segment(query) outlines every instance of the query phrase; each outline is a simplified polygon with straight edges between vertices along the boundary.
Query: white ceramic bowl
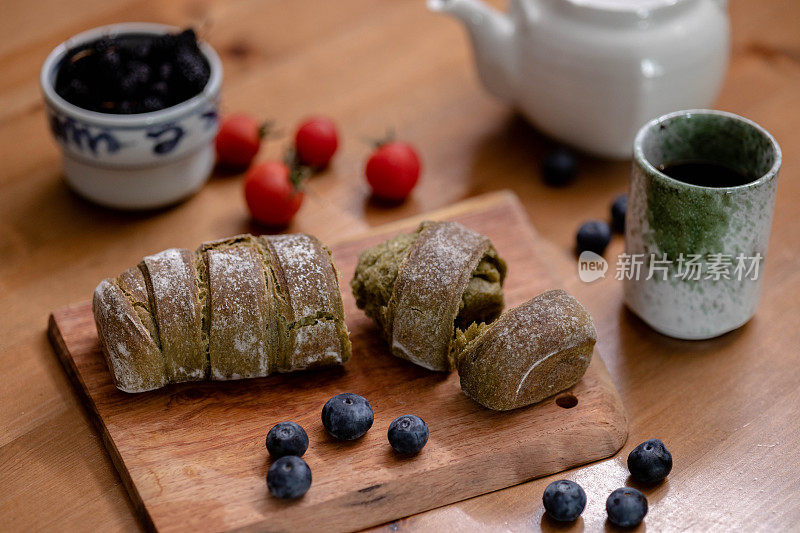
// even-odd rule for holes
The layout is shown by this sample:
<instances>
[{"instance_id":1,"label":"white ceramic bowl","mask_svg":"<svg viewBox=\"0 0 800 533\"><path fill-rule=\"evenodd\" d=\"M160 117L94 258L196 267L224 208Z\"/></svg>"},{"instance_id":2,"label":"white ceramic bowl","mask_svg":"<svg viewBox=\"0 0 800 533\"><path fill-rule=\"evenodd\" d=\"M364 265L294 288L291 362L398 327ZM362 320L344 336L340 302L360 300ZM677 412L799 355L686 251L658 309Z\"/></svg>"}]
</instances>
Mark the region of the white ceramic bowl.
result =
<instances>
[{"instance_id":1,"label":"white ceramic bowl","mask_svg":"<svg viewBox=\"0 0 800 533\"><path fill-rule=\"evenodd\" d=\"M187 101L159 111L131 115L108 114L82 109L66 101L55 92L54 83L59 66L69 49L104 36L127 34L158 34L181 31L175 27L152 23L121 23L97 28L78 34L58 46L49 54L41 70L40 79L50 129L62 150L64 175L68 185L81 195L99 204L119 209L151 209L175 203L199 190L209 177L215 161L214 138L218 128L218 100L222 77L222 64L216 52L205 42L199 45L210 66L210 78L202 92Z\"/></svg>"}]
</instances>

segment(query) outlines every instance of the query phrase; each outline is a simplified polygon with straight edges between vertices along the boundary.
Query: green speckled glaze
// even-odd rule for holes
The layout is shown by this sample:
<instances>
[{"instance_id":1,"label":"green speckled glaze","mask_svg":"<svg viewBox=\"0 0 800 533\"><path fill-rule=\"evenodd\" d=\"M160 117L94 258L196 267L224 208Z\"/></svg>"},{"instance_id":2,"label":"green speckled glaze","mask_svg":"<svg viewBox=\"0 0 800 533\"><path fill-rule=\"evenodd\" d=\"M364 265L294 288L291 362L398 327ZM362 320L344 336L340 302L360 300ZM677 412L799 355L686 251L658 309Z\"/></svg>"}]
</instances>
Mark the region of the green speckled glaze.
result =
<instances>
[{"instance_id":1,"label":"green speckled glaze","mask_svg":"<svg viewBox=\"0 0 800 533\"><path fill-rule=\"evenodd\" d=\"M723 239L728 230L729 219L728 213L732 206L730 196L716 194L712 191L688 191L681 187L648 178L646 182L647 213L648 221L652 232L647 239L648 247L657 248L671 258L676 258L681 253L721 253Z\"/></svg>"},{"instance_id":2,"label":"green speckled glaze","mask_svg":"<svg viewBox=\"0 0 800 533\"><path fill-rule=\"evenodd\" d=\"M676 273L678 256L718 254L765 257L771 224L781 152L772 136L755 123L733 114L708 110L688 110L665 115L645 125L637 135L634 145L634 159L626 222L626 254L643 254L645 261L642 271L647 272L651 254L671 260L668 279L656 276L649 280L643 275L637 279L625 281L625 303L654 329L671 336L689 339L710 338L739 327L753 315L758 302L764 261L761 265L758 279L681 279ZM658 170L660 164L698 160L722 163L752 178L748 184L732 187L713 188L688 184L669 177Z\"/></svg>"}]
</instances>

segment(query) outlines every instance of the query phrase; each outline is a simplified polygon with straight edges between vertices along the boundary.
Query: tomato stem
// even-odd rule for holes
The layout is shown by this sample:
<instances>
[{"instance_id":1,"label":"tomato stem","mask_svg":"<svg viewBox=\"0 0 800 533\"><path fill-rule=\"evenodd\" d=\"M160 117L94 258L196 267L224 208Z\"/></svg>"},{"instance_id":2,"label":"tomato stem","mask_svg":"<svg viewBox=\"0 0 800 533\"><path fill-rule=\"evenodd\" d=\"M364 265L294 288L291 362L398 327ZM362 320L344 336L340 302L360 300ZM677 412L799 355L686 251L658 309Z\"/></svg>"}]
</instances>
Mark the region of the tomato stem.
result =
<instances>
[{"instance_id":1,"label":"tomato stem","mask_svg":"<svg viewBox=\"0 0 800 533\"><path fill-rule=\"evenodd\" d=\"M310 177L311 173L311 169L308 167L299 165L295 165L290 167L290 174L289 178L294 186L295 190L299 190L303 182Z\"/></svg>"},{"instance_id":2,"label":"tomato stem","mask_svg":"<svg viewBox=\"0 0 800 533\"><path fill-rule=\"evenodd\" d=\"M377 138L367 138L363 141L370 146L375 149L379 148L396 140L396 130L391 126L387 128L386 132L383 137Z\"/></svg>"},{"instance_id":3,"label":"tomato stem","mask_svg":"<svg viewBox=\"0 0 800 533\"><path fill-rule=\"evenodd\" d=\"M262 123L259 127L258 131L258 135L260 139L270 138L279 133L275 128L276 123L272 120L267 120Z\"/></svg>"},{"instance_id":4,"label":"tomato stem","mask_svg":"<svg viewBox=\"0 0 800 533\"><path fill-rule=\"evenodd\" d=\"M296 189L299 189L303 182L312 175L312 170L309 166L302 165L294 147L289 147L286 151L284 157L284 162L289 169L289 178Z\"/></svg>"}]
</instances>

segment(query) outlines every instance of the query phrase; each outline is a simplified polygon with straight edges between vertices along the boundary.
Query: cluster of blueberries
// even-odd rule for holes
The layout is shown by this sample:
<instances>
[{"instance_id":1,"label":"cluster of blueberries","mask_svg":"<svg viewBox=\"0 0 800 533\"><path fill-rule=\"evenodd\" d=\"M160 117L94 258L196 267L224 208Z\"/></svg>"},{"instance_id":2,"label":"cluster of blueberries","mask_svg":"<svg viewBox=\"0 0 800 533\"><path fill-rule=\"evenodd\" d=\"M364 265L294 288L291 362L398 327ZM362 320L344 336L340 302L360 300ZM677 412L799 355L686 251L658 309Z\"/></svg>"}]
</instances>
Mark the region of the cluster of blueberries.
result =
<instances>
[{"instance_id":1,"label":"cluster of blueberries","mask_svg":"<svg viewBox=\"0 0 800 533\"><path fill-rule=\"evenodd\" d=\"M611 206L611 224L601 220L590 220L581 225L576 236L578 255L584 251L591 251L601 256L610 242L613 232L624 233L627 204L627 194L622 194L615 198ZM577 159L573 152L565 148L558 148L549 153L543 161L542 174L545 183L554 187L561 187L570 183L576 175L578 170L578 164Z\"/></svg>"},{"instance_id":2,"label":"cluster of blueberries","mask_svg":"<svg viewBox=\"0 0 800 533\"><path fill-rule=\"evenodd\" d=\"M210 66L199 49L195 32L190 28L176 34L150 35L140 34L125 34L113 37L107 36L69 50L58 70L54 89L62 98L81 108L104 113L125 114L152 112L172 106L196 96L203 90L210 76Z\"/></svg>"},{"instance_id":3,"label":"cluster of blueberries","mask_svg":"<svg viewBox=\"0 0 800 533\"><path fill-rule=\"evenodd\" d=\"M278 424L271 428L266 437L266 446L270 455L276 459L269 469L267 476L267 484L271 494L279 498L298 498L305 494L310 487L312 479L310 468L301 457L308 448L309 440L306 431L295 422L287 421ZM329 399L322 409L322 423L328 433L333 437L340 440L349 441L362 437L373 425L374 415L371 405L364 397L353 393L341 393ZM396 452L403 455L412 455L420 452L428 441L429 431L427 424L417 416L408 414L396 418L391 424L388 431L388 441Z\"/></svg>"},{"instance_id":4,"label":"cluster of blueberries","mask_svg":"<svg viewBox=\"0 0 800 533\"><path fill-rule=\"evenodd\" d=\"M627 465L632 477L641 484L649 485L657 483L665 479L672 469L672 456L661 440L651 439L638 445L628 456ZM587 501L585 491L576 483L569 480L558 480L547 486L543 495L543 502L546 513L556 521L572 521L578 518L583 511ZM620 527L632 527L641 523L648 511L647 499L639 490L629 487L623 487L612 491L606 502L607 517L611 523Z\"/></svg>"}]
</instances>

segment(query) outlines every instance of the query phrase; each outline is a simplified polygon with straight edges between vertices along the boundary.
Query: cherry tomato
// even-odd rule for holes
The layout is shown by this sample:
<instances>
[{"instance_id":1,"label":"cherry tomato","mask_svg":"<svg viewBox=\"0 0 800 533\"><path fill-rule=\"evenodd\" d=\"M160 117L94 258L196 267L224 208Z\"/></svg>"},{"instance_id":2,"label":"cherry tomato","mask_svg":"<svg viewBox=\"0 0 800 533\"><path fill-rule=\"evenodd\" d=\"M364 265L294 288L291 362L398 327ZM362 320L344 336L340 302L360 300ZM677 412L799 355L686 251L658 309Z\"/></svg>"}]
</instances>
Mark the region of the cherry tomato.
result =
<instances>
[{"instance_id":1,"label":"cherry tomato","mask_svg":"<svg viewBox=\"0 0 800 533\"><path fill-rule=\"evenodd\" d=\"M326 117L317 116L306 119L299 127L295 136L295 148L297 156L301 163L318 168L324 168L329 164L338 146L338 135L334 122Z\"/></svg>"},{"instance_id":2,"label":"cherry tomato","mask_svg":"<svg viewBox=\"0 0 800 533\"><path fill-rule=\"evenodd\" d=\"M253 166L248 170L245 178L244 187L245 199L252 217L257 221L267 226L280 227L288 225L300 207L304 196L303 192L297 189L290 178L290 168L282 161L267 161Z\"/></svg>"},{"instance_id":3,"label":"cherry tomato","mask_svg":"<svg viewBox=\"0 0 800 533\"><path fill-rule=\"evenodd\" d=\"M374 196L385 199L397 201L405 199L410 193L418 181L421 166L419 158L415 150L410 144L397 141L392 141L378 147L371 155L366 166L366 176Z\"/></svg>"},{"instance_id":4,"label":"cherry tomato","mask_svg":"<svg viewBox=\"0 0 800 533\"><path fill-rule=\"evenodd\" d=\"M255 119L246 114L234 114L225 118L222 122L216 137L216 148L218 161L222 164L234 167L248 167L258 152L262 141L263 133L261 126Z\"/></svg>"}]
</instances>

